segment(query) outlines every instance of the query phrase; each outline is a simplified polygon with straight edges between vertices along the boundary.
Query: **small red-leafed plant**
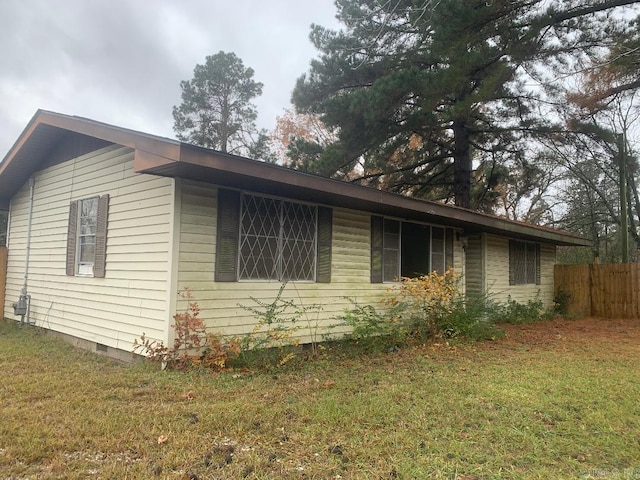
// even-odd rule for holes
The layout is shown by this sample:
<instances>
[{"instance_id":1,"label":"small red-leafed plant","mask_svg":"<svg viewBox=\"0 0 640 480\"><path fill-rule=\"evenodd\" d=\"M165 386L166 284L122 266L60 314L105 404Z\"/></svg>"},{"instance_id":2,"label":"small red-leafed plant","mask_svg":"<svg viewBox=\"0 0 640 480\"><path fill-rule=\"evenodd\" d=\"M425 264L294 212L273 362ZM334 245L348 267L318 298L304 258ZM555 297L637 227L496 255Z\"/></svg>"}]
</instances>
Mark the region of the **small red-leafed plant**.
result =
<instances>
[{"instance_id":1,"label":"small red-leafed plant","mask_svg":"<svg viewBox=\"0 0 640 480\"><path fill-rule=\"evenodd\" d=\"M148 339L144 333L140 338L134 341L133 351L145 356L151 360L178 370L188 370L198 367L202 367L217 371L223 370L229 362L240 353L240 343L235 339L227 339L219 334L207 329L205 323L200 317L200 309L198 303L194 301L192 292L186 287L179 294L182 299L187 301L187 307L185 311L176 313L173 318L175 322L172 326L175 335L173 347L166 347L162 341Z\"/></svg>"}]
</instances>

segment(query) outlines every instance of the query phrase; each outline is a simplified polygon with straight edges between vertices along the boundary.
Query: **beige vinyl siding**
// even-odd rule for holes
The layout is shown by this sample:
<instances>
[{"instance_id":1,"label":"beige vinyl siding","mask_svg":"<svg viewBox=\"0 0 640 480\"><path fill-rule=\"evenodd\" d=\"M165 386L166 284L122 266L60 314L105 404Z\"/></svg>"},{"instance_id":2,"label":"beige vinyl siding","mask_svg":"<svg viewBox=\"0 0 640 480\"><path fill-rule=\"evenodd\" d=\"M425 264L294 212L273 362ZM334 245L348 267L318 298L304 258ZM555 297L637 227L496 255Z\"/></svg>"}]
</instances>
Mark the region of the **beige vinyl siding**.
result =
<instances>
[{"instance_id":1,"label":"beige vinyl siding","mask_svg":"<svg viewBox=\"0 0 640 480\"><path fill-rule=\"evenodd\" d=\"M149 337L164 340L167 321L168 259L173 193L173 179L135 174L133 170L133 150L113 145L34 173L35 181L28 280L28 293L32 296L30 317L37 325L89 341L124 350L130 350L133 340L145 332ZM67 228L70 203L76 200L105 194L110 194L105 279L65 275ZM25 184L11 202L9 253L5 317L15 318L11 306L18 298L23 282L29 208L29 185Z\"/></svg>"},{"instance_id":2,"label":"beige vinyl siding","mask_svg":"<svg viewBox=\"0 0 640 480\"><path fill-rule=\"evenodd\" d=\"M208 326L229 335L240 335L251 331L257 319L239 305L256 307L250 296L265 302L273 301L282 283L275 281L214 282L217 188L211 185L185 181L182 186L179 264L177 290L189 287L201 310L201 317L206 321ZM298 305L318 305L323 309L309 312L302 320L299 335L305 341L321 339L320 335L337 322L336 318L342 314L345 308L351 308L350 298L362 304L370 303L382 309L380 301L387 292L390 284L370 284L370 214L341 208L333 208L332 264L331 283L289 282L284 290L284 297L292 300ZM461 269L461 246L456 244L455 264ZM186 302L179 301L177 307L180 311L186 308ZM333 328L331 333L340 333Z\"/></svg>"},{"instance_id":3,"label":"beige vinyl siding","mask_svg":"<svg viewBox=\"0 0 640 480\"><path fill-rule=\"evenodd\" d=\"M541 244L540 251L540 284L509 285L509 238L492 235L486 235L485 240L486 278L485 283L487 290L495 301L506 301L510 298L518 303L525 303L531 300L541 300L545 306L549 308L553 306L554 291L553 286L553 272L555 261L555 245Z\"/></svg>"}]
</instances>

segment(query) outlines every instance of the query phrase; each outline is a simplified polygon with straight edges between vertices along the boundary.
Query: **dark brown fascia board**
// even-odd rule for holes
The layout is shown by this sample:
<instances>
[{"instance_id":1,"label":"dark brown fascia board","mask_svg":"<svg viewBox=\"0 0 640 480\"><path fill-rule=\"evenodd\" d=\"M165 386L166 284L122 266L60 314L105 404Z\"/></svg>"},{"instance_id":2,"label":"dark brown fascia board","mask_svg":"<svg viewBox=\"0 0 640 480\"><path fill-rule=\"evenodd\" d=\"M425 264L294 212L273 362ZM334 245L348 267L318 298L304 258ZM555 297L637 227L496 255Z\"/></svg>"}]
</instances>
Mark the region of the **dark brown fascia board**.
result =
<instances>
[{"instance_id":1,"label":"dark brown fascia board","mask_svg":"<svg viewBox=\"0 0 640 480\"><path fill-rule=\"evenodd\" d=\"M585 239L568 233L505 219L460 208L412 198L375 189L296 171L276 165L205 149L182 143L179 162L185 164L193 164L217 171L261 179L268 182L281 184L285 187L292 186L322 192L327 195L347 199L355 199L370 206L369 211L393 210L439 218L450 223L464 226L470 230L487 231L563 245L590 246L591 242ZM145 162L149 167L138 171L152 173L154 168L150 166L150 162ZM164 161L159 167L166 166L169 162Z\"/></svg>"},{"instance_id":2,"label":"dark brown fascia board","mask_svg":"<svg viewBox=\"0 0 640 480\"><path fill-rule=\"evenodd\" d=\"M46 124L97 138L134 149L139 149L157 156L172 159L180 158L180 142L170 139L151 135L136 131L110 125L85 118L59 114L47 111L40 111L40 122Z\"/></svg>"},{"instance_id":3,"label":"dark brown fascia board","mask_svg":"<svg viewBox=\"0 0 640 480\"><path fill-rule=\"evenodd\" d=\"M5 170L17 153L25 144L38 126L43 124L86 135L124 146L145 151L157 156L177 160L180 154L180 142L166 138L158 137L80 117L71 116L43 110L38 110L0 164L0 175Z\"/></svg>"}]
</instances>

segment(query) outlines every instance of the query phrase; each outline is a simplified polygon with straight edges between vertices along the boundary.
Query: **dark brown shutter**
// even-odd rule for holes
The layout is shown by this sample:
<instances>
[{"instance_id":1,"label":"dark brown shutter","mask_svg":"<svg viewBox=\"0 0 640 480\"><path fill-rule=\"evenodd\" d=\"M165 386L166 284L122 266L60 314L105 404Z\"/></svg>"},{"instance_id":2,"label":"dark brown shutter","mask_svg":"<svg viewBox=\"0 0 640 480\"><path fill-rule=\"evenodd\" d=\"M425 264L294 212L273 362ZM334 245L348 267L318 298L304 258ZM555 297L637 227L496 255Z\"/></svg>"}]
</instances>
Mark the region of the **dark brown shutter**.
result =
<instances>
[{"instance_id":1,"label":"dark brown shutter","mask_svg":"<svg viewBox=\"0 0 640 480\"><path fill-rule=\"evenodd\" d=\"M383 283L383 218L378 216L371 216L371 283Z\"/></svg>"},{"instance_id":2,"label":"dark brown shutter","mask_svg":"<svg viewBox=\"0 0 640 480\"><path fill-rule=\"evenodd\" d=\"M109 196L110 195L106 194L99 198L98 203L97 219L96 223L95 252L93 271L94 277L99 278L105 278L106 256L106 247L108 220Z\"/></svg>"},{"instance_id":3,"label":"dark brown shutter","mask_svg":"<svg viewBox=\"0 0 640 480\"><path fill-rule=\"evenodd\" d=\"M517 256L516 249L516 242L510 239L509 244L509 285L516 285L516 254Z\"/></svg>"},{"instance_id":4,"label":"dark brown shutter","mask_svg":"<svg viewBox=\"0 0 640 480\"><path fill-rule=\"evenodd\" d=\"M77 235L78 211L78 201L74 201L70 203L67 241L66 264L66 275L71 276L75 276L76 247Z\"/></svg>"},{"instance_id":5,"label":"dark brown shutter","mask_svg":"<svg viewBox=\"0 0 640 480\"><path fill-rule=\"evenodd\" d=\"M217 217L217 239L216 252L215 281L220 282L229 282L237 280L237 267L239 234L240 216L240 192L222 189L221 188L218 192Z\"/></svg>"},{"instance_id":6,"label":"dark brown shutter","mask_svg":"<svg viewBox=\"0 0 640 480\"><path fill-rule=\"evenodd\" d=\"M536 258L535 262L536 268L536 284L539 285L541 284L541 251L540 244L536 244L535 247L535 254Z\"/></svg>"},{"instance_id":7,"label":"dark brown shutter","mask_svg":"<svg viewBox=\"0 0 640 480\"><path fill-rule=\"evenodd\" d=\"M327 207L318 207L317 214L318 223L317 226L317 248L316 271L316 282L321 283L331 283L331 277L332 241L332 209Z\"/></svg>"}]
</instances>

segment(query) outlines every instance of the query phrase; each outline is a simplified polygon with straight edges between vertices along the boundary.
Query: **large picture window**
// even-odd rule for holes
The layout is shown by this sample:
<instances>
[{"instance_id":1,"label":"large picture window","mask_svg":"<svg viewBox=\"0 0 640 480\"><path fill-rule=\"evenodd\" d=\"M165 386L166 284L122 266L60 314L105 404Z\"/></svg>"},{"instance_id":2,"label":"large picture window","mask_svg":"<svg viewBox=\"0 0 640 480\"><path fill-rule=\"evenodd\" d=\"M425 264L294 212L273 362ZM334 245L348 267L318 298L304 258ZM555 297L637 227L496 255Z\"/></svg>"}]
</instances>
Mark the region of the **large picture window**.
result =
<instances>
[{"instance_id":1,"label":"large picture window","mask_svg":"<svg viewBox=\"0 0 640 480\"><path fill-rule=\"evenodd\" d=\"M240 231L239 278L247 280L315 280L316 247L316 222L317 210L315 206L251 195L242 195Z\"/></svg>"},{"instance_id":2,"label":"large picture window","mask_svg":"<svg viewBox=\"0 0 640 480\"><path fill-rule=\"evenodd\" d=\"M261 280L330 282L332 214L329 208L281 199L221 189L218 196L218 220L216 274L216 281Z\"/></svg>"},{"instance_id":3,"label":"large picture window","mask_svg":"<svg viewBox=\"0 0 640 480\"><path fill-rule=\"evenodd\" d=\"M509 240L509 277L510 285L540 284L540 244L513 240Z\"/></svg>"},{"instance_id":4,"label":"large picture window","mask_svg":"<svg viewBox=\"0 0 640 480\"><path fill-rule=\"evenodd\" d=\"M428 274L433 271L442 274L453 265L453 229L385 218L372 215L371 224L371 282L376 283L397 281L401 277L415 277Z\"/></svg>"}]
</instances>

